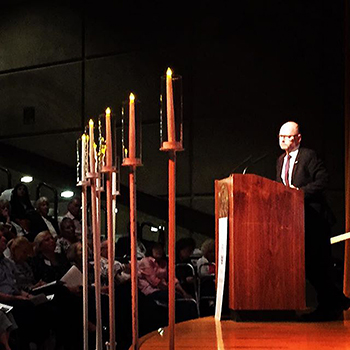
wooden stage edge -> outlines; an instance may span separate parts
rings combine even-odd
[[[205,317],[176,324],[175,329],[175,349],[181,350],[196,349],[204,350],[259,349],[296,349],[301,350],[350,349],[350,320],[327,322],[312,323],[292,322],[238,322],[230,320],[220,321],[215,321],[214,317]],[[140,350],[169,350],[168,328],[162,328],[145,336],[140,339]]]

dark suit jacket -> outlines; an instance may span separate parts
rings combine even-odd
[[[310,206],[326,219],[330,224],[334,224],[334,216],[331,212],[328,206],[324,195],[328,182],[328,173],[321,159],[317,156],[316,152],[310,149],[300,147],[296,159],[293,169],[291,184],[304,191],[305,199],[305,206]],[[282,154],[278,159],[277,164],[276,181],[282,182],[281,176],[283,161],[285,154]]]

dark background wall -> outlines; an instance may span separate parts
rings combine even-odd
[[[344,66],[343,43],[343,1],[257,1],[189,1],[185,4],[161,1],[54,1],[50,2],[24,1],[2,2],[0,13],[0,143],[1,147],[0,164],[16,172],[30,172],[38,178],[61,188],[75,185],[75,141],[81,133],[89,118],[96,118],[109,105],[116,114],[131,90],[141,99],[143,112],[143,168],[138,169],[138,191],[161,198],[167,197],[167,157],[159,149],[159,98],[160,78],[168,66],[183,77],[184,95],[184,152],[178,155],[178,178],[177,189],[178,203],[194,210],[192,214],[205,213],[214,216],[213,186],[214,179],[226,177],[244,159],[250,155],[255,159],[266,154],[264,159],[250,167],[247,171],[274,179],[275,159],[280,153],[277,136],[280,125],[287,120],[297,120],[303,128],[303,145],[316,149],[325,161],[330,173],[329,199],[338,219],[334,235],[344,233],[344,159],[343,84]],[[197,229],[184,224],[185,233],[194,235],[198,242],[213,234],[213,225]],[[125,210],[118,221],[125,232],[127,217]],[[126,171],[122,170],[122,184],[127,185]],[[142,207],[147,215],[147,202],[143,200]]]

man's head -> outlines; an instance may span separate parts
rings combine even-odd
[[[36,208],[37,210],[42,216],[47,217],[49,210],[49,202],[47,198],[45,197],[40,197],[36,202]]]
[[[72,243],[76,242],[77,240],[75,233],[75,228],[74,221],[71,219],[66,217],[62,219],[60,226],[60,230],[61,236],[65,238],[71,242]]]
[[[81,205],[82,205],[81,201],[79,197],[75,197],[69,202],[67,208],[68,210],[75,218],[80,219],[81,215]]]
[[[280,129],[279,136],[279,142],[280,148],[288,153],[289,153],[295,150],[299,147],[301,140],[301,135],[299,131],[299,125],[293,121],[289,121],[282,125]]]

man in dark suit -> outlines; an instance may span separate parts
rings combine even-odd
[[[332,265],[330,239],[331,226],[334,222],[333,216],[327,204],[324,194],[328,181],[328,173],[322,162],[314,151],[310,149],[300,147],[301,137],[298,124],[291,121],[282,125],[279,135],[279,144],[281,149],[286,152],[278,158],[277,165],[277,181],[297,190],[301,190],[304,192],[305,220],[305,260],[306,276],[315,289],[317,294],[318,306],[315,311],[302,317],[306,321],[323,321],[339,319],[342,315],[343,310],[347,310],[350,306],[350,299],[345,297],[341,290],[337,288],[332,278]]]

